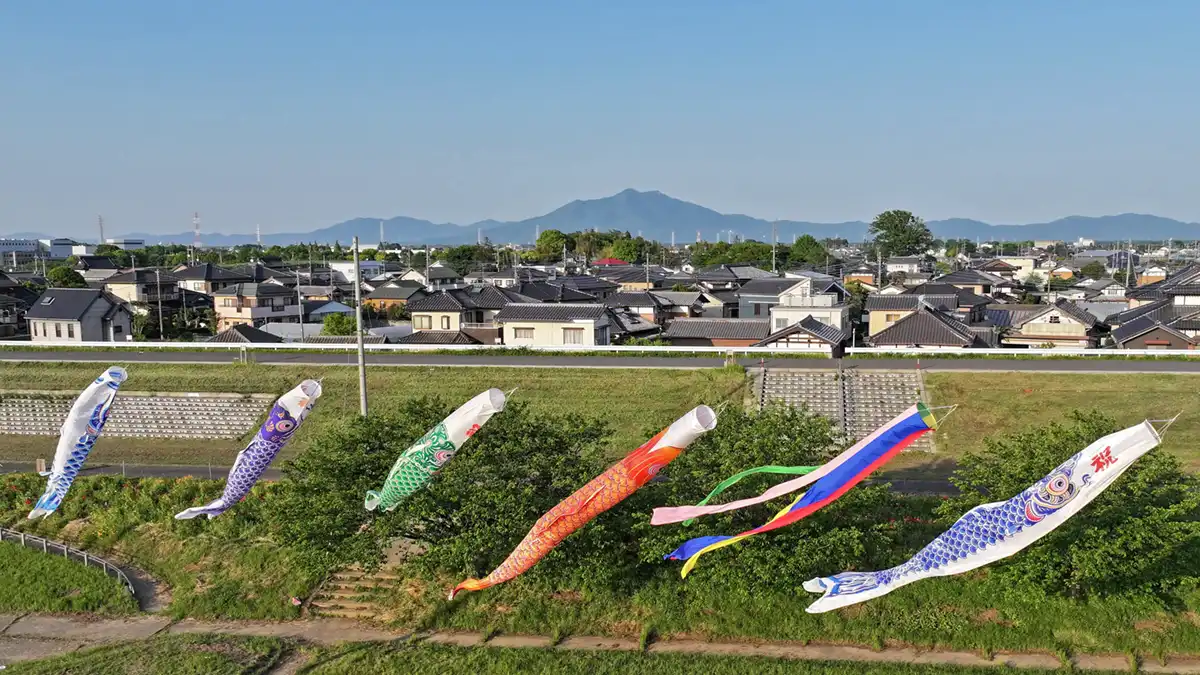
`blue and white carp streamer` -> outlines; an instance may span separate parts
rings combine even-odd
[[[32,519],[48,516],[58,508],[82,467],[107,420],[120,386],[128,378],[125,369],[118,366],[111,366],[87,387],[77,399],[70,410],[61,428],[60,436],[51,471],[44,474],[49,476],[47,488],[27,518]]]
[[[884,595],[902,586],[926,578],[960,574],[1016,554],[1051,532],[1097,497],[1138,459],[1161,442],[1161,437],[1148,420],[1101,438],[1064,462],[1039,481],[1007,501],[985,504],[973,508],[907,562],[887,570],[875,572],[847,572],[829,577],[812,579],[802,584],[805,591],[824,594],[806,609],[807,613],[822,613]]]

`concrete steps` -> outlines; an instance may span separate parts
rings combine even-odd
[[[371,573],[358,568],[351,568],[334,573],[329,577],[309,603],[309,611],[319,616],[355,619],[386,619],[386,610],[379,605],[380,596],[386,596],[400,587],[404,580],[401,576],[386,570],[381,570]]]

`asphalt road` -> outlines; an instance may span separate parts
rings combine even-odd
[[[717,368],[724,365],[722,357],[583,357],[539,355],[521,356],[494,356],[467,354],[374,353],[366,355],[369,366],[540,367],[595,368],[659,368],[682,369]],[[921,358],[920,369],[927,371],[1010,371],[1134,373],[1200,373],[1200,360],[1123,360],[1103,358],[1091,359],[951,359]],[[238,360],[235,354],[228,352],[123,351],[119,352],[101,351],[0,351],[0,361],[25,362],[165,363],[170,364],[229,364]],[[356,365],[354,353],[257,352],[251,355],[256,363],[268,365]],[[898,359],[845,359],[842,367],[864,370],[912,370],[918,367],[917,359],[902,358]],[[836,369],[838,360],[810,358],[766,358],[767,367],[803,369]],[[738,362],[748,367],[760,365],[759,358],[741,358]]]

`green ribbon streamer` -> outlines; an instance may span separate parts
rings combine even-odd
[[[742,471],[726,479],[717,485],[697,506],[704,506],[714,497],[738,482],[743,478],[758,473],[765,473],[799,475],[807,474],[819,468],[815,466],[800,466],[792,467],[784,466],[766,465]],[[683,526],[688,526],[694,523],[696,519],[683,520]]]

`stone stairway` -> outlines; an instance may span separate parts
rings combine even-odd
[[[385,568],[374,572],[366,572],[360,568],[354,567],[336,572],[327,579],[310,601],[308,605],[309,612],[318,616],[365,620],[387,618],[380,609],[379,601],[382,597],[397,591],[403,581],[401,577]]]
[[[812,412],[829,418],[853,440],[860,439],[925,397],[920,373],[915,371],[809,370],[805,369],[769,368],[756,373],[752,389],[758,397],[759,406],[776,401],[795,406],[805,406]],[[934,451],[932,434],[926,434],[911,446],[909,450]]]

